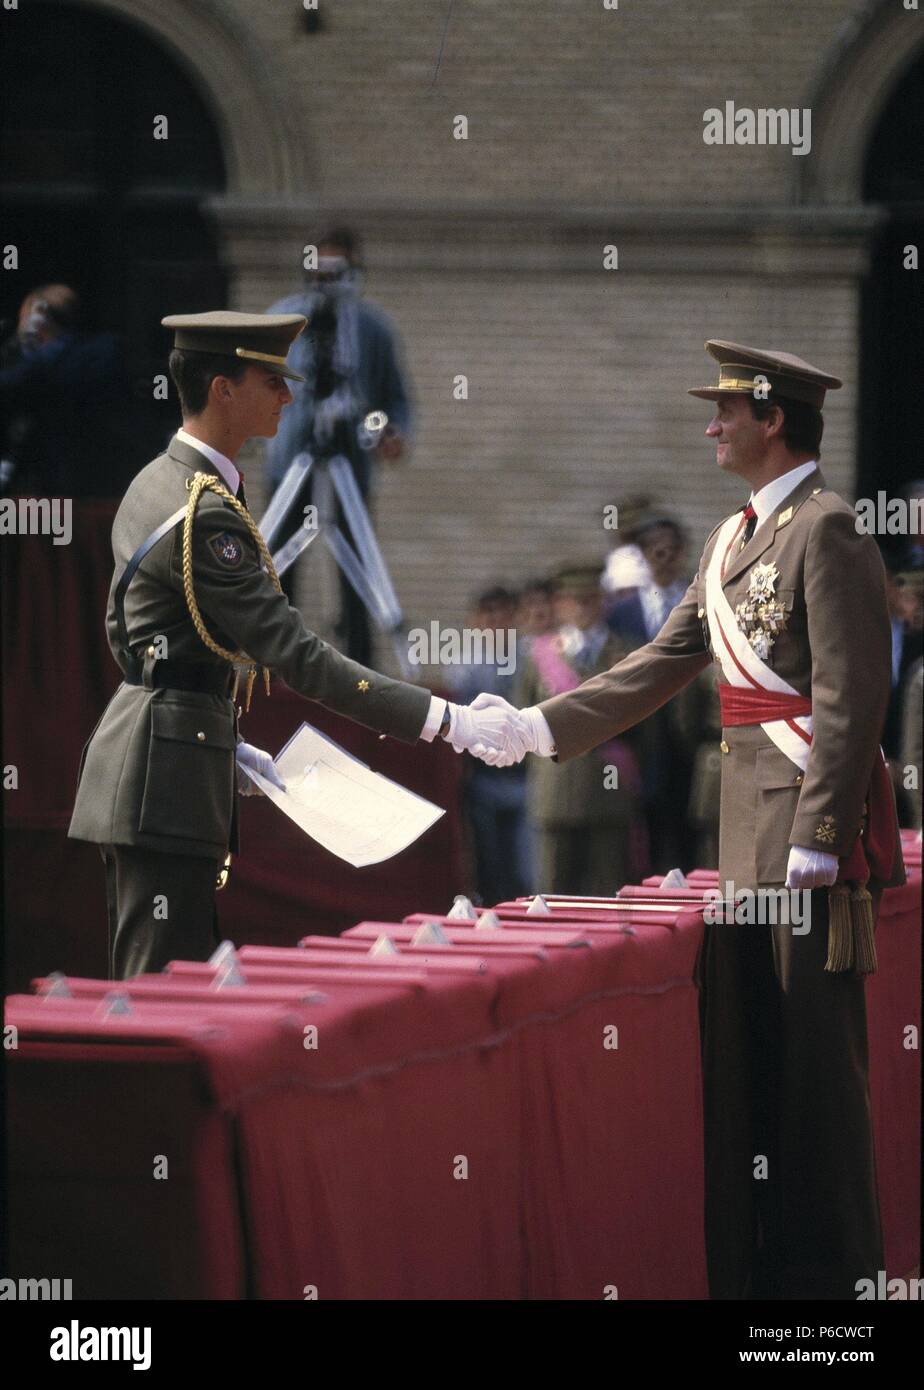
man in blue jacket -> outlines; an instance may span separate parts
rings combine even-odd
[[[339,452],[348,458],[363,501],[368,501],[372,483],[373,453],[360,448],[355,427],[369,411],[380,410],[388,416],[388,426],[375,452],[375,457],[394,462],[404,454],[412,432],[412,409],[395,328],[380,310],[359,296],[360,251],[357,238],[348,228],[335,228],[323,234],[317,243],[318,265],[303,290],[279,301],[268,311],[273,314],[300,313],[308,319],[308,328],[292,348],[292,363],[305,380],[293,393],[294,401],[285,413],[277,436],[268,446],[266,458],[271,488],[275,491],[296,454],[306,450],[317,460]],[[367,609],[345,577],[341,576],[341,617],[336,631],[341,644],[352,658],[365,664],[372,657]],[[275,540],[278,546],[294,532],[312,495],[310,477]],[[337,523],[352,543],[349,525],[338,508]]]

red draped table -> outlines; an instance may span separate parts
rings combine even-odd
[[[499,905],[493,927],[417,912],[402,923],[368,919],[334,939],[309,932],[296,947],[249,946],[208,963],[175,962],[167,973],[118,984],[73,977],[36,981],[37,994],[11,998],[6,1015],[20,1032],[12,1060],[12,1252],[15,1266],[73,1278],[75,1296],[366,1299],[705,1298],[698,1006],[691,975],[703,928],[698,893],[710,880],[691,875],[697,893],[660,894],[651,886],[587,908],[554,901],[548,916],[528,915],[528,902]],[[872,1090],[888,1273],[907,1275],[917,1262],[918,1055],[905,1030],[918,1022],[920,870],[911,869],[909,885],[886,894],[877,935],[881,970],[868,984]]]

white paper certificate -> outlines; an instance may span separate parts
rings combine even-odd
[[[301,827],[303,831],[335,855],[358,868],[387,860],[410,845],[446,811],[371,769],[307,723],[302,724],[275,759],[276,770],[287,785],[284,793],[251,768],[244,769],[265,795]]]

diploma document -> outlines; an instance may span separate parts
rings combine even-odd
[[[250,768],[243,769],[268,797],[312,838],[340,858],[356,867],[380,863],[408,847],[446,811],[371,769],[307,723],[303,723],[273,761],[278,773],[286,785],[285,793]]]

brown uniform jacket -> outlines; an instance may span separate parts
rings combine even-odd
[[[68,835],[86,841],[138,846],[171,853],[223,857],[231,842],[236,785],[234,752],[238,738],[235,707],[226,695],[121,683],[83,750],[76,801]],[[193,532],[192,560],[195,594],[209,635],[227,650],[241,650],[268,667],[296,691],[371,728],[412,743],[419,736],[429,710],[430,692],[383,676],[348,659],[313,634],[268,577],[246,524],[224,500],[207,490],[199,502]],[[228,664],[205,646],[195,629],[184,598],[181,522],[151,548],[131,580],[124,603],[130,649],[142,653],[159,637],[165,638],[167,661],[228,670]],[[144,468],[130,485],[116,515],[112,535],[115,567],[107,611],[107,637],[123,674],[129,668],[118,635],[114,592],[124,567],[150,533],[188,500],[187,484],[197,472],[219,473],[199,451],[174,437],[165,453]]]
[[[814,735],[805,777],[757,725],[724,728],[720,820],[720,881],[732,880],[736,889],[784,884],[790,845],[819,849],[843,857],[850,852],[860,828],[889,695],[891,641],[882,562],[873,538],[856,532],[854,509],[826,487],[819,470],[801,481],[757,530],[741,552],[730,554],[722,586],[732,609],[746,594],[753,565],[774,563],[780,573],[775,593],[789,616],[770,654],[773,669],[812,704]],[[541,705],[561,760],[572,758],[626,729],[662,705],[704,669],[714,655],[706,618],[706,575],[719,527],[708,538],[694,581],[655,638],[608,671]],[[903,882],[904,874],[896,828],[896,855],[886,884]]]

